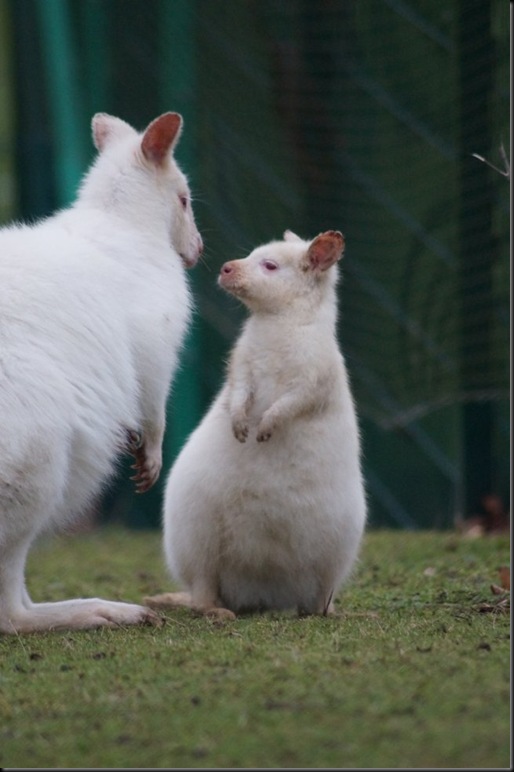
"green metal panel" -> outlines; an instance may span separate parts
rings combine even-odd
[[[473,395],[493,385],[488,382],[492,369],[492,339],[493,309],[490,299],[492,295],[492,268],[497,259],[497,247],[492,233],[493,195],[490,169],[471,155],[475,153],[488,156],[492,147],[490,111],[493,85],[493,43],[491,35],[491,3],[486,0],[460,0],[458,7],[460,82],[460,175],[461,195],[459,216],[460,224],[460,256],[461,352],[460,367],[463,390]],[[462,512],[479,513],[483,496],[493,492],[493,403],[474,398],[462,406],[462,440],[463,490]],[[478,346],[481,355],[477,356]]]
[[[69,0],[39,0],[35,6],[39,19],[40,35],[47,80],[47,92],[50,105],[53,129],[58,202],[60,206],[68,205],[75,197],[79,180],[85,170],[89,153],[85,140],[85,125],[84,104],[80,90],[77,74],[76,47],[73,40]]]
[[[14,100],[12,56],[11,48],[12,44],[12,29],[7,0],[0,0],[0,104],[4,107],[0,112],[0,225],[10,220],[14,215],[15,193],[16,188],[14,154]]]
[[[80,55],[84,64],[84,111],[86,115],[86,125],[95,112],[108,112],[111,108],[111,84],[109,75],[111,66],[111,59],[110,55],[112,47],[109,35],[109,16],[110,4],[102,0],[89,0],[77,4],[79,13]]]
[[[160,44],[160,95],[161,109],[179,112],[183,116],[185,127],[176,152],[177,159],[194,186],[199,152],[197,141],[198,133],[196,125],[196,57],[197,53],[195,37],[196,0],[175,0],[175,2],[162,2]],[[201,416],[204,401],[202,385],[202,352],[204,336],[200,317],[196,316],[186,341],[182,357],[182,364],[175,380],[168,408],[168,427],[165,438],[164,465],[167,469]],[[189,276],[194,292],[195,288],[194,271],[190,271]]]
[[[194,181],[197,152],[196,146],[195,107],[195,5],[194,0],[175,0],[171,3],[164,1],[159,4],[159,29],[157,41],[159,59],[158,87],[159,111],[177,111],[183,116],[185,127],[176,152],[177,160],[189,177]],[[201,355],[204,337],[201,332],[201,319],[196,315],[191,329],[187,336],[181,356],[180,368],[175,377],[167,408],[167,423],[163,446],[163,467],[160,478],[153,488],[143,496],[132,498],[123,518],[136,528],[155,525],[160,522],[166,476],[183,443],[200,418],[204,403],[202,385]],[[194,271],[190,271],[189,278],[195,291]]]
[[[220,264],[289,228],[309,237],[324,228],[340,227],[348,238],[341,285],[339,334],[349,367],[362,424],[372,523],[409,527],[452,526],[456,510],[474,512],[482,492],[491,488],[509,500],[509,190],[504,178],[470,156],[474,151],[495,162],[500,142],[509,143],[509,10],[504,0],[450,0],[348,0],[239,3],[222,0],[87,0],[11,0],[18,98],[21,213],[34,216],[67,199],[90,154],[89,114],[98,109],[114,112],[140,128],[164,109],[181,111],[186,128],[177,155],[198,196],[194,207],[206,246],[205,260],[190,273],[197,312],[170,400],[164,453],[166,471],[221,382],[226,355],[244,314],[238,305],[218,291],[215,280]],[[155,524],[159,519],[163,484],[143,497],[135,497],[125,469],[104,510],[133,524]]]

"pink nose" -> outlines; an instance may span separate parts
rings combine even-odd
[[[221,271],[221,273],[227,275],[233,272],[233,267],[230,263],[226,263],[222,266]]]

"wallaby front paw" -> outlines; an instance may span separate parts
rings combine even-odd
[[[137,430],[127,429],[128,451],[133,454],[142,447],[143,443],[142,433]]]
[[[144,440],[142,440],[139,446],[133,446],[131,451],[135,458],[135,464],[130,467],[137,472],[130,479],[136,483],[136,493],[143,493],[147,491],[154,485],[158,478],[162,467],[162,456],[160,448],[149,450]]]
[[[235,437],[239,442],[244,443],[248,437],[249,429],[248,425],[245,421],[237,420],[232,422],[232,427],[233,433]]]
[[[267,441],[272,437],[274,427],[270,421],[263,417],[258,427],[257,432],[257,442],[263,442]]]

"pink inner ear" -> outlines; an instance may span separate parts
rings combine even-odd
[[[101,152],[110,141],[115,139],[119,139],[130,134],[134,134],[134,130],[123,120],[105,113],[98,113],[93,116],[92,122],[93,140],[96,148]]]
[[[141,145],[144,156],[149,160],[159,165],[163,163],[173,145],[174,146],[178,139],[182,125],[182,119],[180,115],[176,113],[166,113],[153,121],[148,127],[143,137]]]
[[[314,239],[308,250],[307,255],[312,268],[324,271],[329,268],[342,257],[344,246],[344,238],[339,231],[327,231]]]
[[[93,125],[93,137],[94,143],[96,148],[100,151],[104,148],[109,131],[104,118],[103,116],[94,118]]]

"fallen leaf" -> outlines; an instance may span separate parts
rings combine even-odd
[[[500,581],[502,588],[510,591],[510,566],[503,566],[499,568]]]
[[[493,603],[482,603],[475,607],[478,612],[483,613],[510,613],[510,595],[505,595]]]

